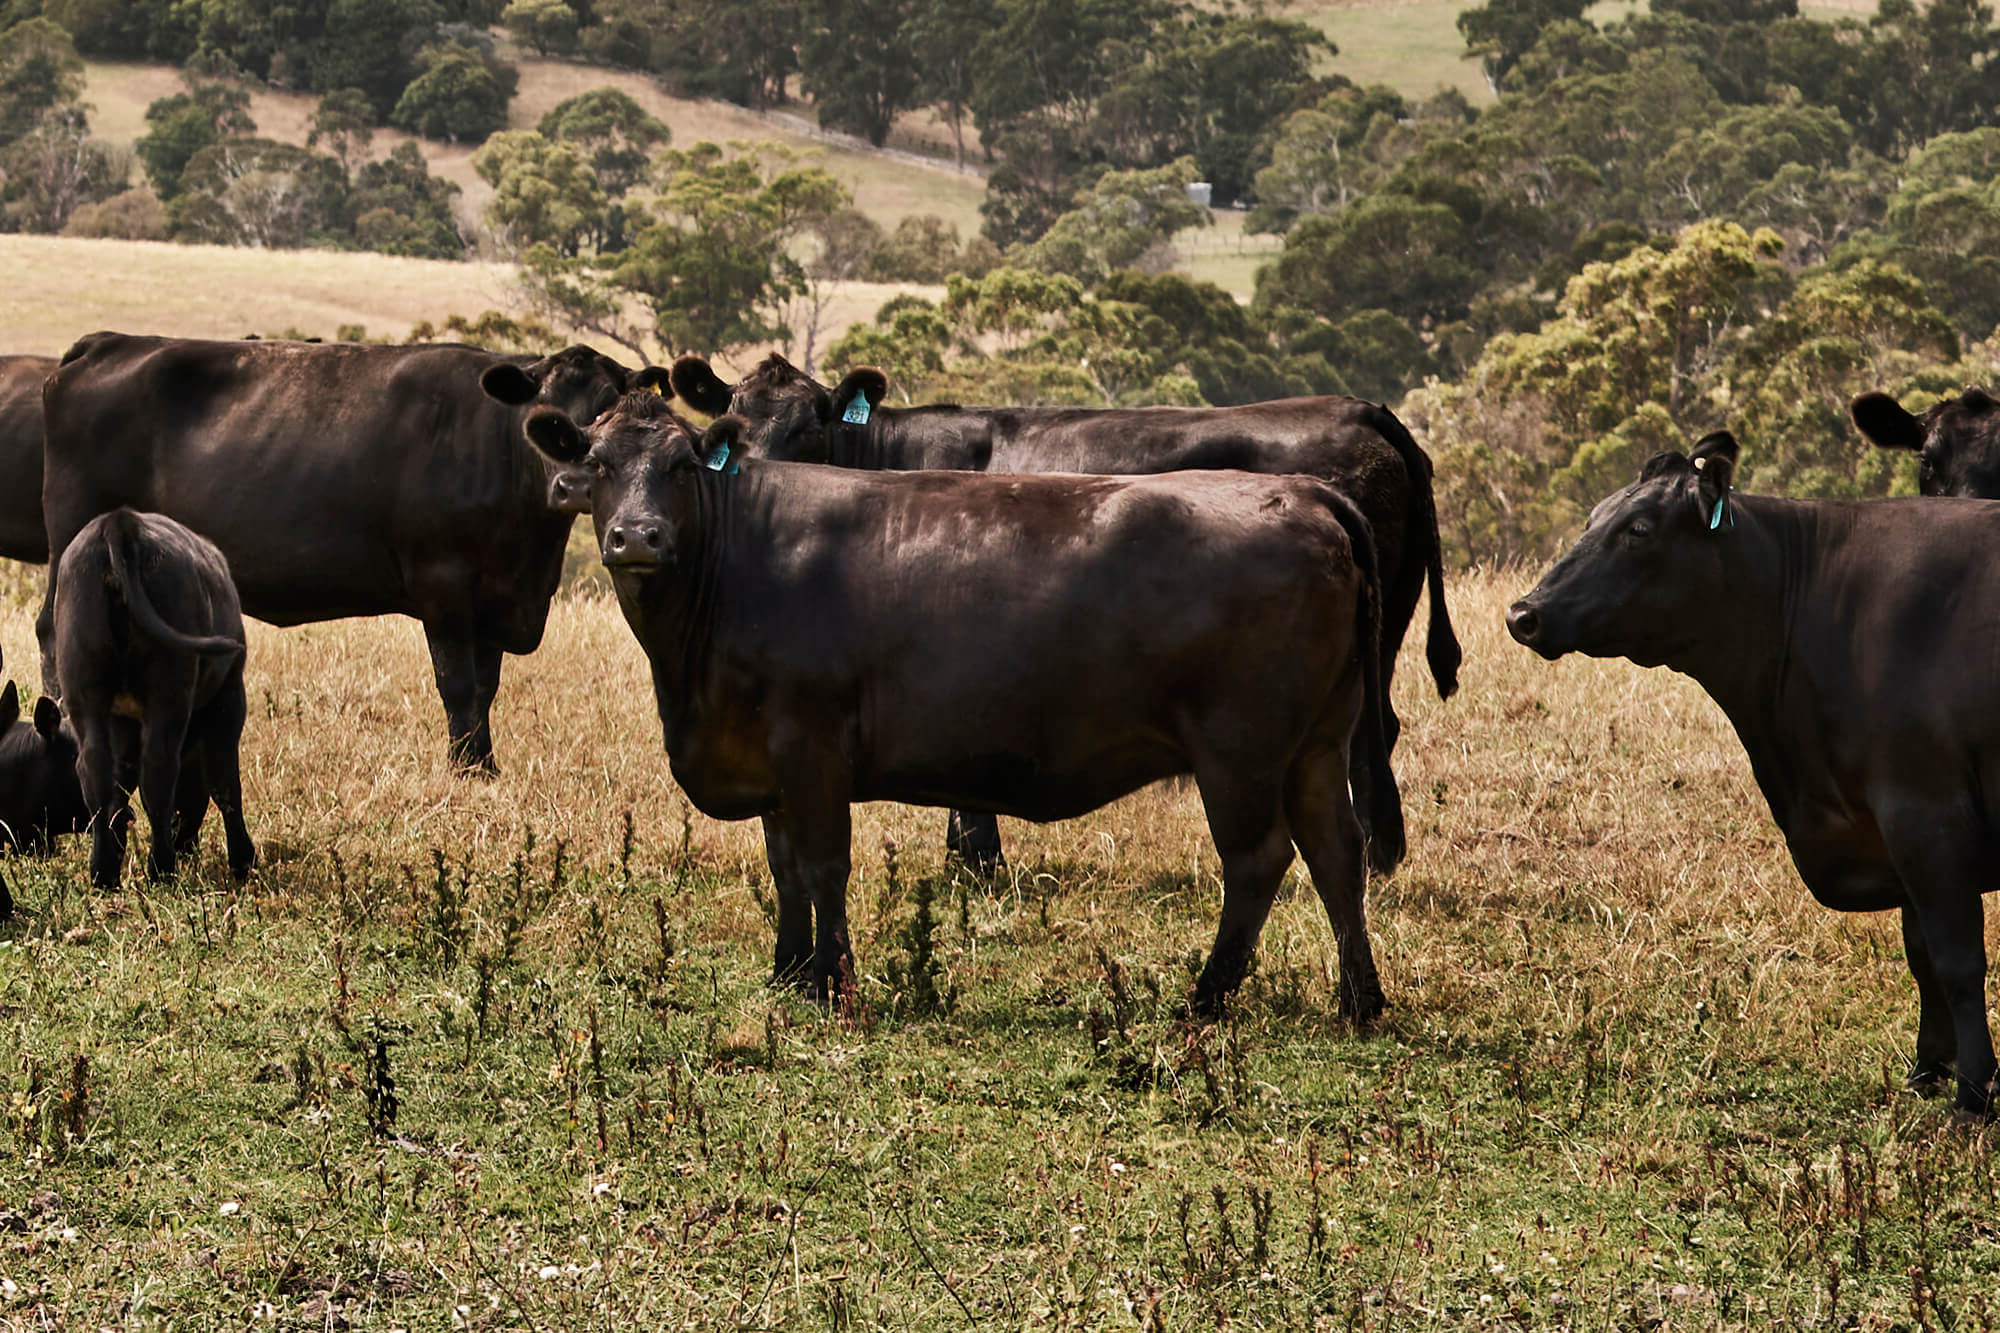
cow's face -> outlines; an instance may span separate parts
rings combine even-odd
[[[1728,495],[1738,453],[1738,443],[1725,431],[1702,439],[1691,455],[1661,454],[1648,461],[1637,481],[1598,504],[1578,542],[1506,616],[1512,637],[1550,660],[1572,651],[1595,657],[1625,657],[1651,667],[1678,660],[1705,632],[1708,617],[1726,586],[1722,560],[1723,547],[1734,539],[1734,512]]]
[[[592,511],[602,562],[615,574],[644,575],[672,566],[678,560],[696,517],[691,481],[703,467],[727,468],[742,423],[726,417],[701,438],[654,392],[630,394],[585,429],[552,408],[536,408],[527,419],[526,432],[533,443],[559,465],[590,477]]]
[[[78,745],[52,699],[38,699],[31,721],[21,721],[17,687],[9,681],[0,692],[0,845],[13,849],[46,850],[52,837],[82,830],[88,818],[77,775]]]
[[[552,408],[572,421],[588,425],[595,422],[632,390],[660,391],[669,381],[665,369],[649,366],[635,373],[591,348],[578,345],[526,365],[503,363],[488,368],[481,376],[481,387],[490,397],[513,406],[537,405]],[[582,513],[591,510],[592,478],[578,470],[558,465],[550,469],[548,507],[559,513]]]
[[[750,456],[788,461],[823,463],[831,461],[832,432],[844,427],[865,426],[886,393],[887,379],[870,367],[851,372],[831,391],[775,353],[733,387],[720,379],[706,360],[690,355],[677,360],[671,373],[675,392],[692,407],[708,416],[732,415],[746,422],[741,446]]]
[[[1911,415],[1886,393],[1872,392],[1853,399],[1849,412],[1857,426],[1877,447],[1914,452],[1920,459],[1919,486],[1922,495],[2000,499],[2000,403],[1981,389],[1972,386],[1955,399],[1944,399],[1920,416]]]

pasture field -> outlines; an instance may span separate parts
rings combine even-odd
[[[1916,1019],[1894,921],[1821,911],[1796,881],[1725,720],[1687,680],[1618,663],[1543,663],[1505,639],[1500,612],[1533,578],[1516,570],[1454,580],[1455,615],[1469,654],[1460,699],[1435,702],[1414,644],[1398,683],[1411,858],[1372,893],[1372,931],[1392,1009],[1365,1034],[1334,1017],[1330,929],[1296,870],[1229,1024],[1193,1026],[1177,1005],[1215,926],[1219,874],[1193,790],[1156,789],[1062,826],[1006,825],[1013,873],[994,890],[953,881],[940,860],[941,811],[857,810],[851,913],[862,974],[855,1002],[832,1012],[766,987],[769,888],[756,829],[690,815],[668,778],[642,658],[612,601],[582,593],[559,600],[543,650],[508,664],[495,718],[503,775],[488,785],[452,779],[419,632],[396,619],[251,632],[245,796],[264,860],[245,888],[223,877],[217,832],[182,882],[91,894],[79,843],[48,864],[5,863],[24,915],[0,930],[0,1317],[13,1328],[1493,1328],[1988,1328],[2000,1267],[1992,1136],[1898,1090]],[[33,573],[0,575],[0,643],[15,677],[31,676]]]

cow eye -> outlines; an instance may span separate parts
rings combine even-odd
[[[1640,518],[1632,521],[1626,529],[1625,536],[1627,540],[1634,543],[1644,541],[1652,535],[1653,525],[1650,520]]]
[[[584,462],[586,467],[593,475],[602,476],[608,472],[608,467],[602,458],[593,453],[585,456]]]

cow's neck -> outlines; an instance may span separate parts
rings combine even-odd
[[[828,460],[835,466],[869,471],[954,470],[986,470],[991,451],[983,442],[991,438],[993,424],[977,409],[930,408],[913,410],[878,408],[865,425],[835,420],[828,428]]]
[[[702,713],[711,684],[712,648],[722,567],[737,508],[723,495],[723,488],[743,485],[748,477],[702,473],[682,479],[684,514],[677,516],[677,528],[692,535],[677,547],[673,568],[648,579],[641,595],[639,621],[633,627],[648,651],[665,742],[671,756],[680,749]]]
[[[1736,515],[1725,590],[1705,611],[1711,630],[1666,664],[1694,678],[1725,712],[1745,747],[1758,782],[1782,828],[1787,825],[1809,775],[1812,760],[1800,750],[1817,737],[1803,733],[1788,715],[1802,706],[1810,707],[1815,688],[1810,664],[1797,652],[1800,619],[1834,598],[1824,585],[1841,563],[1825,558],[1840,543],[1846,527],[1840,507],[1764,497],[1735,497],[1730,504]]]

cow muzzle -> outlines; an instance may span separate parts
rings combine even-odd
[[[616,567],[653,567],[661,564],[665,556],[665,533],[663,524],[653,520],[615,521],[606,530],[602,541],[601,558],[605,565]]]
[[[548,497],[549,508],[556,513],[573,514],[588,513],[591,508],[591,489],[588,479],[572,475],[560,474],[551,479]]]
[[[1551,650],[1546,641],[1546,630],[1540,609],[1524,598],[1514,603],[1505,615],[1509,633],[1516,641],[1551,660],[1561,656],[1561,652]]]

